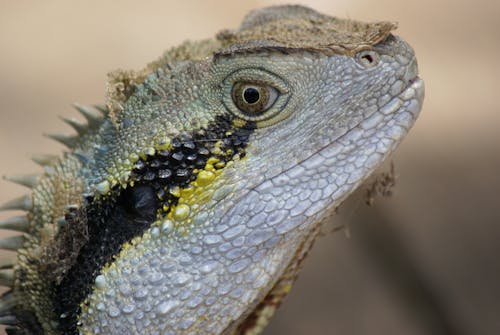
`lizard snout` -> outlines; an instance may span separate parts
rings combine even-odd
[[[403,79],[405,83],[410,84],[418,77],[418,68],[417,61],[415,57],[413,57],[410,62],[407,66],[406,70],[402,79]]]

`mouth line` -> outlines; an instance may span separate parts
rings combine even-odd
[[[319,149],[312,154],[298,162],[292,166],[248,189],[244,194],[254,191],[259,188],[269,180],[275,178],[280,175],[284,174],[302,164],[306,161],[319,154],[337,142],[349,135],[352,130],[358,127],[360,127],[363,122],[377,113],[383,113],[382,111],[397,99],[400,99],[405,101],[414,100],[421,104],[423,99],[424,89],[423,80],[417,75],[408,81],[409,84],[397,95],[396,95],[388,102],[374,113],[365,118],[358,123],[347,130],[341,135],[337,137],[324,146]],[[411,110],[410,108],[406,108],[413,116],[413,123],[419,113],[421,108],[421,106],[415,110]],[[393,117],[398,114],[404,106],[400,105],[394,110],[386,114],[388,115],[392,114]],[[410,90],[414,90],[413,94],[409,97],[406,95],[411,94]]]

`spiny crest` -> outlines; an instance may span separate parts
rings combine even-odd
[[[17,302],[11,290],[9,290],[3,294],[0,298],[0,324],[11,326],[15,326],[19,324],[14,312]],[[14,267],[15,258],[9,258],[11,259],[0,260],[0,286],[5,286],[11,288],[14,284],[15,277],[14,272],[13,265]]]
[[[4,294],[0,299],[0,317],[11,316],[12,312],[12,310],[16,305],[17,300],[11,291],[9,291]]]
[[[1,239],[0,240],[0,249],[15,251],[22,247],[24,240],[23,236],[11,236],[13,237],[9,237]]]
[[[99,127],[102,122],[103,118],[103,115],[107,112],[105,111],[107,110],[100,106],[98,107],[93,107],[95,108],[84,106],[76,103],[72,105],[84,116],[84,117],[87,121],[88,125],[89,128],[94,129],[98,127]]]
[[[19,323],[16,317],[12,315],[8,315],[0,317],[0,324],[14,326],[19,324]],[[8,332],[8,334],[13,334],[10,332]],[[19,333],[19,335],[22,335],[22,333]],[[12,333],[15,334],[17,333]],[[9,328],[8,330],[10,330]]]
[[[14,183],[20,185],[30,188],[34,188],[36,185],[38,181],[38,176],[36,175],[19,175],[15,176],[4,176],[5,181],[6,180]]]
[[[99,128],[108,112],[105,106],[86,107],[75,103],[74,107],[82,114],[87,123],[71,118],[66,118],[62,117],[62,120],[76,131],[75,135],[52,134],[46,135],[72,149],[79,143],[81,137]],[[8,291],[0,297],[0,324],[11,326],[16,326],[20,323],[15,316],[16,312],[17,301],[12,291]],[[16,262],[16,256],[0,260],[0,286],[5,286],[12,288],[15,279],[14,266]],[[28,216],[22,215],[8,218],[0,221],[0,229],[17,231],[25,234],[29,232],[30,222]],[[0,211],[8,211],[12,210],[29,211],[33,211],[33,201],[31,195],[27,195],[14,199],[0,206]],[[22,248],[25,238],[23,235],[18,235],[0,239],[0,249],[11,251],[16,251]],[[36,175],[20,175],[18,176],[4,176],[5,180],[30,188],[36,187],[40,178]],[[46,167],[52,165],[58,158],[58,156],[52,155],[32,155],[32,161],[41,166]],[[25,334],[17,328],[7,328],[8,334]]]
[[[54,155],[42,154],[34,154],[33,156],[32,154],[31,160],[37,164],[43,167],[47,166],[51,164],[56,160],[57,160],[58,156]]]
[[[13,268],[13,267],[15,263],[15,258],[10,257],[6,258],[0,259],[0,269],[4,269]]]
[[[9,257],[0,260],[0,286],[3,286],[12,287],[14,283],[14,269],[13,269],[16,261],[16,257]],[[1,304],[1,297],[0,299],[0,306]],[[1,321],[0,324],[2,323]]]
[[[86,107],[75,103],[74,106],[83,116],[86,120],[88,124],[85,124],[73,119],[63,118],[63,121],[73,127],[76,131],[77,135],[52,134],[47,136],[64,144],[70,148],[74,147],[81,136],[86,134],[90,130],[95,130],[101,125],[107,112],[107,108],[103,106]],[[23,232],[27,232],[29,227],[29,219],[25,216],[17,216],[0,221],[0,229],[5,229]],[[0,206],[0,211],[14,210],[31,211],[33,207],[33,202],[30,195],[26,195],[19,198],[14,199]],[[38,184],[39,178],[37,175],[20,175],[16,176],[4,176],[5,180],[30,188],[34,188]],[[16,250],[21,246],[23,238],[21,236],[17,236],[0,240],[0,248],[11,250]],[[51,155],[33,155],[32,160],[36,163],[44,167],[53,163],[57,158],[57,156]]]
[[[86,133],[87,129],[87,125],[73,118],[61,117],[60,117],[62,121],[69,125],[70,126],[76,131],[79,136],[81,136]]]
[[[73,118],[60,117],[64,122],[69,125],[75,130],[77,134],[73,135],[62,134],[60,133],[46,134],[46,136],[64,145],[70,149],[74,148],[78,144],[81,137],[85,135],[90,131],[95,130],[99,128],[108,112],[106,107],[99,105],[91,107],[81,105],[76,103],[72,105],[78,110],[88,123],[83,123]]]
[[[0,229],[12,230],[17,231],[24,232],[28,232],[29,225],[29,221],[27,216],[17,216],[2,220],[0,222]]]
[[[8,218],[0,221],[0,229],[16,231],[28,234],[30,221],[26,215],[21,215]],[[12,287],[14,283],[14,272],[13,268],[16,261],[16,255],[11,258],[0,259],[0,286]],[[32,209],[32,200],[30,196],[26,195],[11,201],[1,206],[0,210],[19,210],[28,211]],[[25,239],[23,235],[16,235],[0,239],[0,249],[17,252],[23,246]],[[0,299],[0,317],[2,317],[6,315],[11,300],[10,295],[4,294]],[[0,319],[0,324],[4,323],[1,318]]]
[[[58,142],[62,144],[70,149],[74,147],[77,143],[78,139],[78,137],[73,135],[68,135],[59,133],[55,133],[53,134],[45,134],[45,136]]]
[[[14,282],[14,270],[12,269],[0,269],[0,285],[11,287],[13,286]]]
[[[30,195],[25,195],[18,198],[12,200],[2,205],[0,205],[0,211],[14,210],[31,211],[33,207],[33,203],[32,199]]]
[[[18,303],[12,291],[8,291],[0,297],[0,324],[7,326],[13,326],[11,327],[7,327],[6,330],[7,334],[12,335],[28,335],[25,331],[18,328],[20,323],[16,316],[12,313]],[[3,284],[4,281],[9,281],[10,274],[4,275],[0,273],[0,282]]]

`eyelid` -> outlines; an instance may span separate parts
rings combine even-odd
[[[285,81],[279,76],[264,69],[248,68],[245,68],[236,70],[231,73],[223,80],[226,85],[231,85],[237,81],[244,82],[251,82],[257,85],[266,86],[270,86],[277,90],[281,94],[286,94],[290,93],[289,88]]]

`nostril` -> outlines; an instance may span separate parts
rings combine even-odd
[[[367,54],[364,55],[360,57],[365,61],[369,63],[373,63],[374,60],[372,56],[373,55]]]
[[[418,75],[418,67],[417,62],[415,58],[413,58],[410,62],[407,67],[404,75],[403,80],[408,83],[412,83]]]
[[[370,50],[360,51],[356,56],[357,60],[363,67],[370,68],[376,66],[379,62],[380,58],[378,53],[374,51]]]

